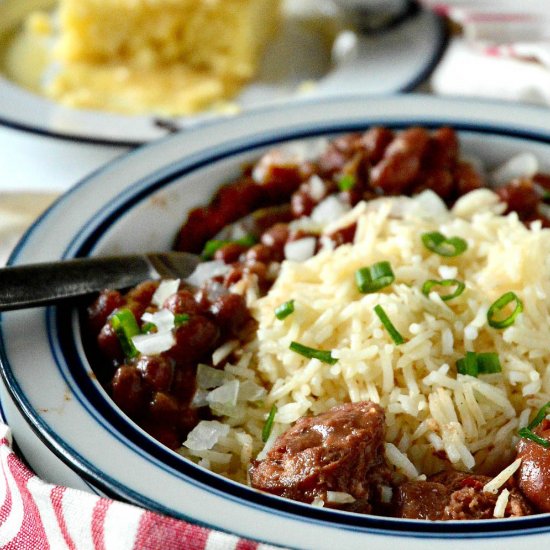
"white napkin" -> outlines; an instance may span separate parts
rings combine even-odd
[[[432,75],[430,83],[433,91],[439,94],[484,97],[546,105],[550,105],[550,2],[542,0],[455,0],[446,1],[422,0],[421,4],[446,16],[461,28],[460,36],[454,37],[440,63]]]

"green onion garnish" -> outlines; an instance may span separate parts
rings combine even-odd
[[[542,198],[543,202],[550,202],[550,191],[546,190],[544,190],[542,194]]]
[[[290,300],[278,306],[275,310],[275,315],[278,320],[283,320],[294,312],[294,300]]]
[[[523,310],[523,305],[520,299],[515,293],[510,291],[504,294],[491,305],[487,313],[487,319],[488,323],[491,327],[500,329],[508,327],[514,323],[516,318]],[[503,319],[495,319],[496,315],[502,311],[510,302],[515,302],[515,307],[511,314],[507,317]]]
[[[550,409],[550,402],[547,402],[538,412],[532,421],[529,423],[527,427],[522,428],[517,432],[521,437],[529,439],[542,446],[545,448],[550,448],[550,441],[547,440],[539,436],[532,431],[533,429],[543,422],[548,413],[548,409]]]
[[[465,358],[458,359],[456,363],[457,371],[461,374],[476,377],[480,374],[492,374],[502,372],[501,364],[498,355],[493,352],[478,353],[474,352],[466,352]]]
[[[277,411],[276,405],[273,405],[270,411],[262,430],[262,440],[264,443],[268,440],[272,430],[275,416]]]
[[[212,260],[217,250],[221,249],[223,247],[228,244],[236,244],[240,245],[244,247],[250,247],[257,243],[257,239],[251,235],[247,235],[243,237],[235,240],[223,240],[215,239],[207,241],[201,254],[201,258],[204,260]]]
[[[466,241],[459,237],[446,237],[442,234],[438,232],[429,232],[421,235],[422,242],[426,248],[439,255],[447,257],[454,257],[459,255],[466,251],[468,246]]]
[[[329,350],[320,350],[309,347],[294,341],[290,343],[289,349],[307,358],[311,359],[315,358],[322,362],[332,365],[336,364],[338,360],[332,356],[332,352]]]
[[[129,358],[136,357],[139,353],[132,341],[132,337],[141,334],[141,332],[135,317],[132,311],[126,308],[122,308],[116,310],[110,317],[109,321],[120,343],[124,355]]]
[[[361,268],[355,272],[355,279],[358,290],[362,293],[370,293],[375,292],[392,284],[395,278],[390,262],[383,261],[374,264],[368,267]]]
[[[337,184],[340,190],[343,191],[348,191],[352,189],[355,185],[356,181],[355,177],[349,174],[345,174],[338,180]]]
[[[405,340],[392,323],[383,308],[379,305],[374,307],[374,311],[382,323],[396,345],[400,345],[406,342]]]
[[[456,289],[452,293],[446,294],[439,294],[440,298],[444,301],[448,301],[453,299],[459,296],[464,292],[465,288],[465,284],[459,280],[453,279],[446,279],[442,280],[428,280],[423,284],[422,289],[422,293],[428,297],[434,287],[451,287],[456,286]]]
[[[153,332],[156,327],[156,326],[154,323],[148,322],[144,324],[143,324],[141,328],[141,333],[143,334],[147,334]]]
[[[190,318],[188,314],[184,313],[182,314],[176,314],[174,317],[174,323],[176,327],[178,327],[188,322]]]

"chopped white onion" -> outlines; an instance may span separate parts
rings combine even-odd
[[[233,407],[236,405],[239,392],[240,381],[236,380],[232,380],[228,382],[210,392],[207,397],[207,401],[213,406],[221,405],[225,407]]]
[[[426,190],[413,197],[413,203],[417,214],[421,216],[428,216],[431,218],[443,217],[448,215],[448,209],[445,203],[436,193],[431,190]]]
[[[327,496],[326,500],[328,503],[343,504],[353,503],[356,499],[350,494],[345,492],[335,491],[327,491]]]
[[[193,451],[200,451],[212,449],[219,439],[228,435],[230,427],[217,421],[201,421],[188,435],[186,441],[182,444]]]
[[[212,355],[212,364],[215,366],[219,364],[230,355],[233,351],[239,347],[239,340],[231,340],[226,342],[215,350]]]
[[[537,158],[534,154],[527,152],[515,155],[511,158],[491,172],[490,176],[491,182],[496,187],[504,185],[517,178],[529,178],[535,175],[539,170],[539,163]]]
[[[266,389],[250,380],[245,381],[240,383],[240,387],[238,397],[238,401],[257,401],[265,396],[266,392]]]
[[[207,262],[203,262],[199,263],[194,271],[185,281],[191,285],[199,287],[208,280],[214,277],[227,274],[232,269],[231,266],[226,264],[222,261],[218,260]]]
[[[326,191],[325,185],[322,179],[317,175],[313,174],[308,181],[309,187],[309,194],[315,202],[320,202],[325,195]]]
[[[453,279],[457,278],[458,270],[456,266],[448,266],[442,265],[438,268],[438,272],[440,276],[444,279]]]
[[[380,487],[380,498],[381,502],[387,504],[391,503],[393,496],[393,490],[391,486],[388,486],[384,485]]]
[[[204,364],[199,364],[197,367],[197,372],[196,377],[197,387],[201,389],[210,389],[222,386],[226,382],[229,380],[229,375],[222,370],[216,369]]]
[[[208,405],[207,396],[209,392],[205,390],[201,389],[196,389],[195,393],[191,402],[191,407],[196,408],[198,408],[203,407]]]
[[[166,309],[162,309],[154,313],[146,312],[142,315],[141,320],[146,323],[150,323],[154,324],[157,328],[157,332],[167,332],[172,330],[175,326],[174,319],[175,319],[174,314],[170,311]]]
[[[311,217],[315,222],[325,224],[333,221],[344,215],[351,209],[349,205],[341,200],[336,195],[330,195],[315,207],[311,215]]]
[[[152,298],[151,303],[161,308],[165,301],[165,300],[177,292],[179,288],[180,283],[180,279],[170,279],[161,281]]]
[[[505,515],[506,508],[509,500],[510,492],[508,489],[503,489],[496,501],[494,510],[493,515],[496,518],[503,518]]]
[[[320,238],[321,249],[324,250],[331,251],[335,250],[336,246],[336,244],[333,239],[332,239],[327,235],[322,235]]]
[[[320,507],[320,508],[324,507],[324,501],[318,496],[317,495],[311,503],[312,506],[316,507]]]
[[[172,348],[175,344],[175,338],[172,332],[168,331],[169,332],[161,332],[132,336],[132,341],[136,349],[141,353],[145,355],[157,355]]]
[[[315,254],[316,242],[316,238],[312,237],[307,237],[295,241],[287,242],[285,245],[284,250],[285,258],[292,261],[301,262],[310,258]]]

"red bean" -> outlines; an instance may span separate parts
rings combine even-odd
[[[352,243],[354,239],[357,226],[355,223],[348,226],[338,230],[330,234],[329,237],[338,247],[343,244]]]
[[[176,315],[185,313],[190,314],[201,313],[201,307],[192,292],[183,288],[165,300],[163,307],[167,309]]]
[[[282,261],[284,258],[284,248],[289,236],[289,229],[287,224],[279,223],[273,226],[262,234],[261,239],[261,243],[271,248],[273,256],[276,261]]]
[[[247,251],[247,247],[237,243],[229,243],[216,250],[214,255],[214,259],[223,261],[226,264],[231,264],[239,260],[239,257]]]
[[[441,197],[442,199],[447,200],[453,196],[455,188],[455,183],[451,172],[447,169],[434,167],[422,172],[418,178],[418,184],[412,190],[412,194],[416,194],[427,189],[431,190]]]
[[[497,189],[497,193],[500,197],[508,206],[508,211],[516,211],[521,219],[529,219],[536,215],[540,197],[533,184],[532,180],[526,179],[516,179],[508,184]]]
[[[265,245],[260,243],[255,245],[249,249],[246,253],[246,261],[257,262],[261,262],[267,264],[272,260],[272,252],[271,248]]]
[[[217,323],[221,328],[224,333],[232,335],[237,335],[240,330],[252,319],[243,297],[236,294],[230,293],[217,298],[211,307],[211,311]]]
[[[392,131],[386,128],[380,127],[373,127],[363,134],[361,140],[368,159],[371,164],[376,164],[381,160],[387,147],[394,137],[394,135]]]
[[[134,288],[127,293],[125,297],[128,301],[137,302],[146,306],[150,304],[152,297],[159,285],[159,281],[146,281],[139,284]]]
[[[458,138],[455,131],[451,128],[447,127],[442,127],[435,130],[430,138],[425,155],[424,162],[426,167],[444,169],[449,169],[454,167],[458,161],[459,153],[459,145]]]
[[[310,216],[313,210],[317,203],[311,196],[308,191],[309,190],[301,188],[292,195],[291,200],[291,207],[292,213],[295,218],[299,218],[305,216]]]
[[[154,391],[165,391],[169,390],[172,382],[174,369],[174,363],[172,359],[161,355],[156,355],[152,356],[141,356],[137,362],[136,367],[141,373],[144,382]]]
[[[115,372],[111,385],[113,401],[125,412],[131,415],[139,413],[143,407],[146,394],[143,384],[141,375],[136,367],[128,365],[122,365]]]
[[[145,425],[146,431],[154,438],[164,445],[171,449],[175,450],[182,446],[182,438],[179,431],[175,426],[171,426],[160,424],[151,423]]]
[[[453,171],[453,175],[455,182],[455,186],[457,194],[459,197],[478,188],[486,187],[481,176],[470,163],[462,162],[458,162]]]
[[[119,362],[125,358],[118,338],[108,321],[102,328],[97,338],[98,347],[104,356],[112,361]]]
[[[175,334],[176,344],[165,354],[181,364],[191,364],[196,363],[206,356],[209,352],[213,351],[214,347],[218,341],[219,335],[219,329],[211,320],[204,316],[200,315],[195,315],[190,318],[188,322],[182,325],[176,329]]]
[[[520,489],[523,493],[537,508],[541,512],[550,512],[550,450],[530,440],[522,439],[518,446],[518,458],[522,459],[520,467],[518,471],[518,484]],[[550,428],[540,430],[536,430],[536,434],[550,442]]]
[[[92,305],[88,309],[88,316],[91,328],[93,333],[97,334],[106,322],[110,314],[116,309],[122,306],[124,303],[121,293],[115,290],[109,290],[107,289],[102,291]]]
[[[159,390],[158,392],[154,393],[148,407],[151,418],[156,422],[170,424],[174,424],[178,421],[179,405],[177,399],[173,396]]]

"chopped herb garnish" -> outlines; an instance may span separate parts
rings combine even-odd
[[[311,359],[315,358],[322,362],[332,365],[336,364],[338,360],[332,356],[332,352],[329,350],[321,350],[309,347],[294,341],[290,343],[289,349],[307,358]]]
[[[348,191],[352,189],[355,185],[356,184],[356,180],[354,176],[349,174],[343,174],[345,175],[341,176],[337,183],[338,186],[341,191]]]
[[[375,292],[392,284],[396,280],[390,263],[386,261],[382,261],[360,269],[355,272],[355,279],[358,290],[362,293],[370,293]]]
[[[487,319],[488,323],[491,327],[500,329],[509,327],[514,323],[516,318],[523,310],[523,304],[519,298],[515,293],[510,291],[504,294],[491,305],[487,313]],[[496,317],[506,306],[515,301],[515,306],[511,314],[504,318],[498,319]]]
[[[294,300],[290,300],[278,306],[275,310],[275,315],[278,320],[283,320],[294,312]]]
[[[212,260],[217,250],[222,248],[228,244],[236,244],[240,245],[244,247],[250,247],[257,243],[257,239],[251,235],[247,235],[241,238],[233,240],[223,240],[215,239],[207,241],[201,254],[201,258],[204,260]]]
[[[438,232],[431,232],[422,234],[421,238],[425,247],[436,254],[447,257],[454,257],[459,255],[466,251],[468,246],[466,241],[459,237],[446,237],[442,234]]]
[[[545,448],[550,448],[550,441],[539,436],[532,431],[535,428],[540,424],[541,424],[547,415],[550,408],[550,402],[547,402],[538,412],[535,416],[533,420],[529,423],[527,427],[521,428],[517,433],[523,438],[529,439],[540,445]]]
[[[378,317],[396,345],[400,345],[406,342],[405,340],[392,323],[383,308],[379,305],[374,307],[374,311]]]
[[[460,374],[477,377],[481,374],[491,374],[503,372],[498,355],[493,352],[478,353],[474,352],[467,352],[464,358],[457,360],[456,364],[457,370]]]
[[[117,309],[110,317],[109,321],[113,330],[117,336],[123,352],[125,356],[129,358],[135,357],[140,354],[132,342],[132,338],[137,335],[141,334],[141,332],[135,317],[132,311],[126,308]]]
[[[438,291],[438,294],[443,301],[448,301],[453,299],[459,296],[464,292],[465,288],[465,284],[459,280],[453,279],[445,279],[443,280],[428,280],[423,284],[422,289],[422,293],[427,296],[437,287],[456,287],[454,291],[450,293],[446,294],[440,294]]]
[[[542,194],[542,198],[543,202],[550,202],[550,191],[546,190],[544,190]]]
[[[144,323],[141,328],[141,333],[143,334],[147,334],[153,332],[155,328],[156,330],[156,326],[155,324],[151,322],[146,322],[148,323]]]
[[[268,440],[272,430],[275,416],[277,411],[276,405],[273,405],[270,411],[262,430],[262,440],[264,443]]]
[[[176,327],[178,327],[188,322],[190,318],[188,314],[184,313],[182,314],[176,314],[174,317],[174,323]]]

